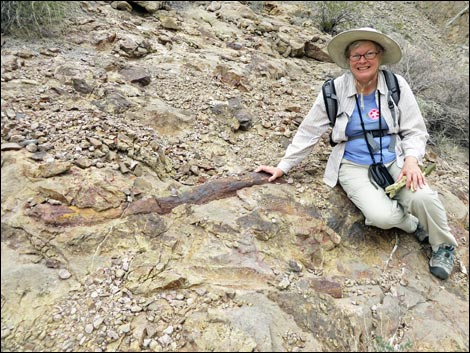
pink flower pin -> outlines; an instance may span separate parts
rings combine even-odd
[[[380,115],[379,112],[379,110],[374,108],[369,111],[368,115],[371,120],[378,120]]]

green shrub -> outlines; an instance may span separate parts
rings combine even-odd
[[[386,340],[380,336],[378,336],[374,339],[376,340],[374,347],[373,347],[375,352],[401,352],[408,351],[409,347],[410,349],[412,345],[412,343],[408,341],[404,344],[400,345],[393,345],[388,341],[390,340]]]
[[[55,31],[61,29],[65,19],[74,13],[79,7],[79,2],[73,1],[1,1],[1,28],[2,34],[11,34],[31,36],[39,36],[50,35]]]
[[[355,1],[313,1],[313,5],[316,9],[317,14],[313,17],[317,23],[318,28],[322,31],[334,35],[338,33],[338,26],[351,23],[353,19],[353,15],[357,5]]]
[[[247,2],[242,2],[240,3],[245,3],[256,13],[262,13],[263,10],[265,5],[266,1],[245,1]]]

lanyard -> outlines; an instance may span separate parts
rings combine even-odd
[[[366,142],[371,158],[374,164],[376,164],[376,162],[373,154],[372,149],[368,141],[366,132],[363,120],[361,111],[358,100],[357,94],[355,94],[356,105],[357,107],[361,123],[361,125]],[[380,97],[380,93],[377,89],[379,105],[378,103],[379,109],[379,131],[382,131],[381,116],[381,106]],[[380,132],[380,162],[383,163],[382,146],[382,135]]]

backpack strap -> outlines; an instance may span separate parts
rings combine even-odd
[[[334,84],[334,79],[329,79],[322,84],[322,89],[325,106],[330,123],[330,127],[334,127],[336,121],[338,101]],[[332,139],[332,135],[330,131],[330,144],[333,148],[336,144]]]
[[[329,79],[323,84],[322,88],[323,96],[328,117],[330,121],[330,127],[334,127],[337,114],[337,108],[338,100],[337,98],[333,79]]]
[[[382,70],[384,74],[387,86],[390,92],[391,92],[391,97],[397,106],[400,99],[400,90],[397,78],[395,74],[394,74],[390,71],[386,70]],[[389,108],[391,108],[390,105],[389,103]]]
[[[382,71],[384,75],[389,92],[388,97],[387,95],[388,106],[392,115],[393,120],[396,125],[396,119],[394,107],[393,101],[397,105],[397,107],[400,99],[400,90],[397,78],[395,74],[394,74],[390,71],[386,70],[382,70]]]

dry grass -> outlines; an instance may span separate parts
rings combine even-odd
[[[400,63],[394,66],[393,71],[402,75],[407,80],[416,96],[427,125],[431,138],[431,143],[436,144],[445,138],[452,140],[455,144],[465,147],[469,147],[468,114],[469,78],[467,73],[460,69],[458,63],[453,63],[451,58],[434,59],[426,52],[410,45],[402,45],[403,51],[403,58]]]
[[[1,28],[2,34],[10,34],[18,36],[37,37],[49,36],[63,29],[67,19],[74,15],[79,10],[79,2],[75,1],[1,1]]]

